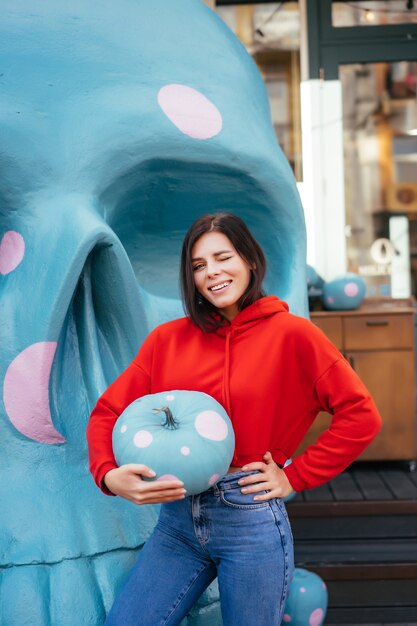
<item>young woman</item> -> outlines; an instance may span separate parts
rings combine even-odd
[[[150,333],[132,363],[99,399],[88,424],[90,467],[97,484],[105,493],[118,495],[138,504],[162,503],[159,520],[105,622],[109,626],[177,626],[210,582],[218,576],[223,626],[279,626],[293,569],[293,551],[291,531],[282,498],[293,492],[318,486],[344,470],[370,442],[380,428],[380,418],[368,392],[342,355],[311,322],[288,313],[288,306],[274,296],[265,296],[261,286],[266,271],[264,254],[242,220],[231,214],[222,213],[200,217],[185,235],[181,261],[181,288],[187,317],[163,324]],[[196,496],[188,497],[180,481],[143,481],[155,473],[143,464],[117,467],[112,450],[112,431],[115,421],[127,405],[142,395],[176,389],[195,390],[210,394],[224,406],[232,421],[237,442],[229,473],[211,488]],[[334,414],[330,428],[301,455],[288,462],[320,410]]]

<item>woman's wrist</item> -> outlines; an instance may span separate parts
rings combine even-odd
[[[111,495],[118,495],[114,493],[109,485],[107,480],[112,473],[113,472],[118,468],[114,468],[110,470],[106,472],[106,473],[103,477],[101,482],[102,486],[102,490],[110,494]]]

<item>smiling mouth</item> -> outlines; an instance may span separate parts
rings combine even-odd
[[[230,285],[232,281],[226,281],[224,282],[219,284],[208,288],[210,292],[217,292],[221,291],[225,289]]]

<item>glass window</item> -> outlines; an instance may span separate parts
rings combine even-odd
[[[414,8],[414,3],[410,0],[396,0],[380,1],[332,2],[332,26],[337,27],[369,26],[417,23],[417,8]]]
[[[264,80],[269,96],[272,120],[278,142],[286,155],[298,181],[302,180],[300,94],[300,19],[298,2],[285,2],[276,6],[269,4],[249,4],[215,8],[218,14],[241,41],[254,59]]]
[[[343,95],[343,118],[348,269],[364,276],[368,286],[368,297],[386,296],[407,297],[407,290],[417,295],[417,101],[416,96],[417,62],[389,63],[358,65],[345,65],[340,67]]]

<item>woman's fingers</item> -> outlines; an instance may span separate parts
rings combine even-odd
[[[148,481],[141,478],[147,476],[152,477],[156,475],[151,469],[144,465],[138,464],[128,464],[109,471],[105,476],[105,484],[111,492],[138,504],[157,503],[165,502],[179,499],[185,496],[185,490],[182,481],[178,480],[155,480]]]
[[[143,476],[147,478],[155,478],[156,474],[154,470],[145,465],[139,464],[127,464],[119,468],[125,471],[127,475],[133,475],[139,478]],[[156,489],[164,489],[169,488],[180,487],[184,484],[181,480],[177,479],[171,480],[157,480],[143,481],[143,486],[151,490]]]
[[[264,471],[267,467],[266,463],[262,462],[253,462],[242,467],[242,471],[247,472],[259,470],[257,471]]]
[[[281,498],[286,496],[293,491],[292,487],[288,480],[287,476],[283,470],[279,468],[273,460],[270,451],[263,456],[265,463],[253,463],[244,467],[245,471],[258,470],[259,473],[243,477],[238,481],[241,488],[242,493],[250,494],[263,491],[268,492],[262,494],[258,493],[254,497],[254,501],[263,501],[275,498]]]
[[[127,490],[128,495],[128,499],[138,504],[146,504],[161,503],[180,499],[186,497],[186,491],[179,481],[159,481],[152,483],[141,481],[140,484],[136,483],[135,487]]]
[[[186,494],[184,489],[182,488],[180,489],[169,489],[161,491],[144,492],[140,492],[135,494],[131,496],[132,501],[138,504],[152,504],[168,502],[177,500],[185,498]]]
[[[143,481],[137,482],[134,496],[137,503],[142,504],[162,503],[177,500],[185,497],[186,493],[183,482],[179,480],[167,480]]]
[[[142,481],[142,485],[144,489],[152,491],[154,490],[158,490],[162,491],[166,489],[172,489],[176,488],[183,487],[184,483],[179,480],[157,480],[153,481]]]
[[[268,482],[258,483],[250,487],[243,488],[241,491],[246,494],[254,494],[254,501],[264,501],[269,500],[275,498],[280,498],[284,497],[288,495],[287,491],[284,486],[279,485]],[[268,493],[258,493],[264,491]]]
[[[138,475],[142,475],[148,477],[155,477],[155,471],[143,464],[136,464],[132,463],[123,465],[119,468],[127,473],[133,473]]]
[[[239,485],[247,485],[262,482],[263,482],[270,479],[265,475],[265,472],[254,474],[242,478],[238,481]]]
[[[253,493],[261,491],[268,490],[272,487],[271,486],[269,482],[259,482],[254,485],[244,487],[241,489],[242,493]]]
[[[282,496],[283,495],[279,492],[275,491],[269,491],[267,492],[269,493],[256,495],[253,499],[256,501],[265,501],[276,498],[281,498]]]

